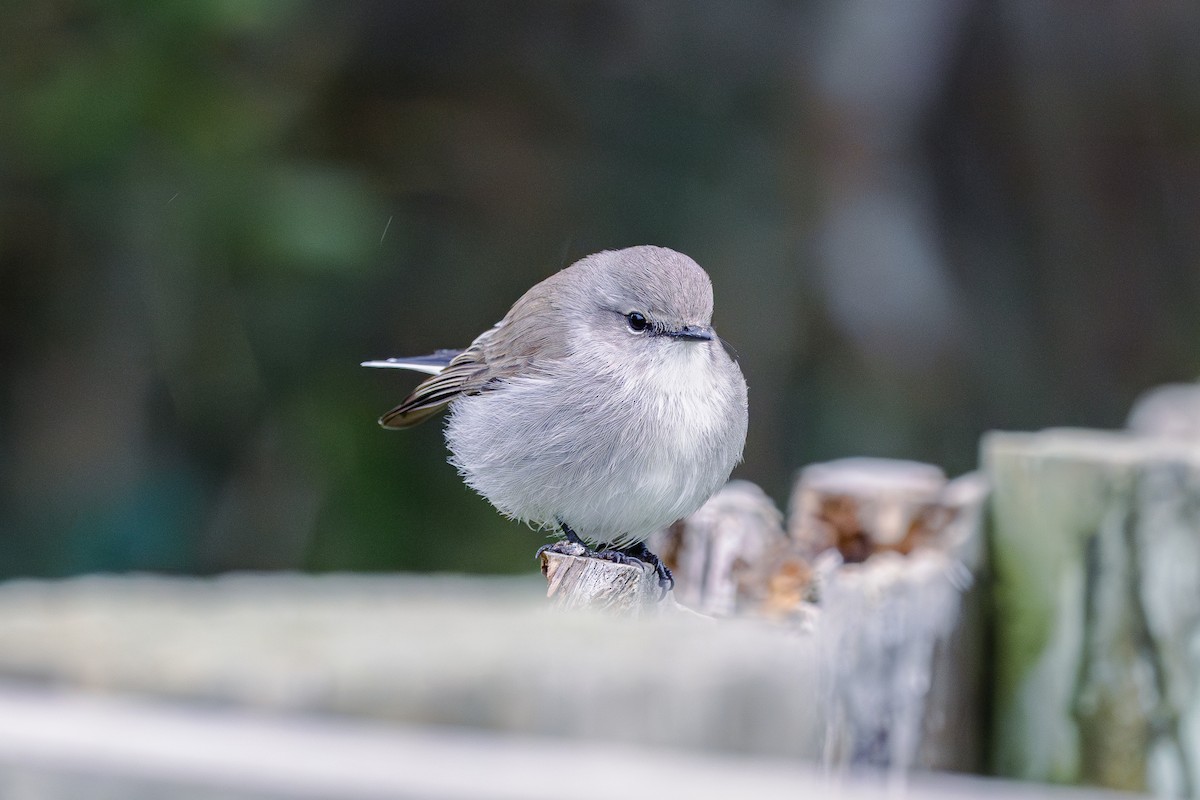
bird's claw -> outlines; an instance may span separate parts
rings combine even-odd
[[[657,555],[650,551],[644,543],[640,543],[630,552],[612,549],[595,552],[596,556],[617,563],[635,566],[645,564],[652,567],[658,579],[659,586],[662,591],[659,600],[665,599],[668,593],[673,589],[675,582],[670,570]]]

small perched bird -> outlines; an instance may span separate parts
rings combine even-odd
[[[643,544],[649,534],[695,511],[725,483],[742,454],[747,427],[747,388],[740,369],[723,348],[711,324],[713,296],[709,275],[691,259],[666,247],[641,246],[590,255],[530,288],[497,325],[479,335],[466,350],[441,350],[427,356],[364,362],[363,366],[402,368],[431,374],[406,399],[379,419],[383,428],[410,428],[449,405],[445,434],[452,462],[466,482],[506,516],[537,526],[559,529],[569,541],[593,547],[599,557],[621,562],[636,559],[654,565],[664,586],[671,585],[670,572]]]

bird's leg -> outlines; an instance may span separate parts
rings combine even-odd
[[[567,541],[571,543],[578,544],[586,548],[587,546],[575,532],[572,528],[560,519],[558,522],[559,527]]]
[[[591,552],[591,550],[574,531],[569,525],[568,525],[560,519],[557,521],[559,529],[563,533],[566,542],[579,545],[589,552]],[[561,545],[561,542],[552,542],[542,546],[536,551],[535,558],[540,558],[543,553],[548,550],[553,550],[557,545]]]

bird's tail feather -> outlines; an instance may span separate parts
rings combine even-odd
[[[381,426],[391,429],[398,429],[412,427],[437,413],[457,395],[457,388],[461,383],[461,376],[457,374],[458,370],[442,375],[454,358],[462,354],[461,350],[444,349],[425,356],[394,358],[362,362],[362,366],[371,367],[404,369],[424,373],[435,377],[426,378],[405,401],[382,416],[379,421]]]
[[[461,353],[461,350],[443,349],[428,355],[411,357],[393,358],[365,361],[360,364],[365,367],[405,369],[432,375],[440,374],[455,356]]]

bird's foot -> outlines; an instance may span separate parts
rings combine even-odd
[[[547,552],[553,552],[565,555],[580,556],[592,552],[585,545],[564,540],[560,540],[543,545],[539,547],[535,554],[535,559],[541,559],[542,555]]]
[[[580,556],[594,551],[564,522],[557,520],[558,525],[565,538],[561,540],[542,545],[535,553],[535,559],[540,559],[544,553],[550,551],[566,555]]]
[[[628,549],[629,555],[636,559],[652,566],[658,578],[659,584],[663,591],[663,597],[673,589],[675,582],[671,571],[656,554],[650,551],[643,541]]]
[[[589,555],[604,560],[619,564],[631,566],[640,567],[642,563],[639,559],[624,551],[617,549],[606,548],[602,549],[589,550]]]
[[[635,566],[648,565],[652,567],[658,579],[659,586],[662,591],[660,599],[664,599],[674,586],[674,580],[671,572],[656,554],[652,553],[642,542],[625,549],[610,548],[593,551],[594,556],[617,563]]]

